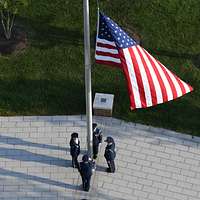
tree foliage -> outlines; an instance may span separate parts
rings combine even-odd
[[[14,24],[15,16],[19,13],[21,8],[28,6],[28,0],[0,0],[0,5],[1,23],[3,28],[4,34],[7,40],[9,40],[11,38],[12,34],[12,32]]]

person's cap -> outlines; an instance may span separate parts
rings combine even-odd
[[[92,126],[93,130],[97,127],[97,123],[92,123]]]
[[[112,137],[108,136],[105,141],[105,142],[110,143],[114,141]]]
[[[74,138],[78,138],[78,133],[75,132],[71,134],[71,137]]]
[[[82,161],[87,162],[85,161],[89,161],[89,157],[86,153],[84,156],[83,154]]]

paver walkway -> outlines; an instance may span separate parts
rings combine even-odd
[[[92,178],[92,183],[90,193],[81,191],[81,179],[76,169],[71,168],[71,158],[69,152],[69,140],[72,132],[78,132],[80,137],[81,143],[82,155],[85,151],[86,143],[86,125],[85,116],[32,116],[30,117],[0,117],[0,200],[59,200],[79,200],[83,199],[92,200],[200,200],[200,138],[176,133],[174,132],[133,123],[127,123],[123,121],[112,118],[100,117],[94,117],[93,121],[98,123],[103,130],[104,138],[108,135],[115,137],[117,151],[116,164],[117,168],[115,174],[109,174],[105,172],[107,166],[103,156],[105,144],[102,144],[100,154],[97,160],[97,169]]]

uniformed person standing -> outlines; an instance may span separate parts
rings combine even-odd
[[[114,173],[115,171],[115,164],[114,160],[116,156],[115,147],[115,143],[113,138],[108,136],[105,141],[106,143],[107,141],[107,147],[106,145],[104,156],[106,160],[108,165],[107,172],[109,172]]]
[[[98,154],[99,148],[99,146],[102,142],[102,132],[100,128],[98,128],[96,123],[94,123],[92,124],[93,130],[93,159],[96,159]]]
[[[82,160],[82,162],[80,162],[79,167],[79,171],[82,178],[82,183],[84,192],[85,191],[89,191],[90,187],[90,182],[92,174],[92,165],[91,158],[90,160],[88,155],[83,155]]]
[[[78,133],[73,133],[71,134],[70,147],[70,153],[72,157],[72,166],[73,168],[77,167],[77,169],[79,164],[78,161],[78,157],[80,153],[80,141],[78,137]]]

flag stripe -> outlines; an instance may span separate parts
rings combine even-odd
[[[146,101],[146,97],[144,88],[144,84],[143,83],[141,74],[139,68],[140,67],[137,59],[135,54],[133,50],[133,48],[128,48],[130,55],[131,61],[133,64],[134,69],[137,82],[138,85],[141,102],[141,106],[142,105],[141,107],[146,107],[147,106]]]
[[[163,96],[161,86],[163,83],[158,74],[157,72],[156,74],[156,69],[154,63],[153,64],[151,60],[148,56],[143,48],[138,45],[138,49],[140,49],[140,53],[141,52],[144,59],[146,63],[146,67],[149,71],[149,76],[151,76],[152,80],[153,83],[152,83],[155,89],[156,97],[158,105],[159,103],[163,103]],[[161,80],[161,84],[160,82]]]
[[[116,46],[115,42],[113,42],[103,39],[97,38],[97,43],[107,44],[112,46],[115,47],[116,47]]]
[[[181,89],[182,93],[181,96],[187,93],[186,92],[186,91],[184,86],[180,80],[177,76],[174,76]]]
[[[126,74],[126,78],[128,83],[129,89],[129,93],[132,94],[130,97],[131,100],[133,98],[135,103],[130,105],[133,108],[141,108],[142,106],[141,104],[140,93],[137,80],[136,77],[136,75],[133,64],[129,50],[127,48],[122,50],[123,54],[121,60],[123,65],[123,69],[125,70]],[[123,55],[124,55],[124,58],[126,59],[123,59]],[[133,99],[131,102],[132,103]],[[128,74],[127,72],[128,70]]]
[[[191,91],[189,85],[184,82],[178,77],[174,74],[172,74],[172,72],[167,69],[164,65],[160,63],[166,70],[168,73],[173,75],[180,87],[182,92],[182,95],[179,96],[181,96]]]
[[[99,64],[108,65],[116,67],[121,67],[121,63],[118,63],[110,61],[96,60],[96,63]]]
[[[133,85],[131,82],[133,79],[129,76],[131,75],[130,73],[130,69],[128,69],[128,67],[126,63],[126,60],[125,55],[123,51],[124,50],[119,50],[120,52],[122,65],[123,65],[123,69],[122,67],[125,76],[128,90],[128,91],[130,102],[131,107],[130,105],[131,110],[132,110],[138,107],[137,106],[136,104],[138,104],[137,101],[136,96],[135,98],[135,93]],[[140,99],[138,99],[139,105],[140,103]],[[131,69],[133,70],[133,65]]]
[[[186,93],[191,92],[193,90],[191,86],[187,84],[183,81],[180,79],[180,80],[184,86],[185,88]]]
[[[115,58],[110,56],[105,56],[95,55],[96,60],[109,61],[111,61],[119,64],[120,63],[121,63],[120,59]]]
[[[119,53],[117,48],[116,47],[115,43],[104,39],[97,38],[96,49],[95,60],[96,58],[96,63],[100,64],[111,65],[116,65],[118,68],[121,61],[119,57]]]
[[[156,90],[155,85],[153,81],[153,79],[150,72],[151,66],[148,65],[149,63],[148,59],[145,59],[145,56],[144,51],[143,53],[141,46],[140,48],[138,44],[136,47],[136,48],[141,58],[144,68],[148,81],[149,86],[150,90],[151,99],[152,105],[154,105],[158,104]],[[152,74],[153,76],[153,73]]]
[[[145,69],[145,67],[142,62],[142,58],[139,53],[137,47],[138,46],[133,46],[132,48],[134,52],[139,65],[138,68],[140,71],[140,73],[141,75],[144,88],[145,94],[146,103],[147,107],[154,105],[152,103],[151,93],[149,83]]]
[[[160,73],[157,67],[156,68],[156,64],[152,58],[148,53],[144,48],[143,50],[144,52],[147,57],[147,58],[149,61],[155,73],[156,79],[157,77],[158,83],[157,82],[156,87],[159,87],[160,86],[162,98],[159,102],[162,103],[168,100],[168,96],[166,86],[165,88],[165,84],[163,78],[162,78]]]
[[[97,45],[96,50],[97,51],[108,52],[114,54],[118,54],[118,50],[116,49],[111,49],[102,47],[98,47]]]
[[[119,57],[120,59],[119,54],[114,54],[106,52],[96,51],[96,55],[101,56],[106,56],[110,57],[117,58],[119,59]]]
[[[151,61],[154,65],[153,64],[155,71],[156,69],[157,76],[158,76],[160,80],[159,81],[162,91],[163,97],[163,102],[169,101],[173,99],[173,95],[172,90],[170,85],[169,80],[166,76],[166,75],[162,69],[161,67],[153,56],[151,56],[145,49],[146,54],[150,57],[148,58],[152,60]]]
[[[110,49],[115,49],[117,48],[109,44],[99,43],[98,41],[97,45],[98,47],[102,47]]]
[[[170,82],[171,89],[173,93],[173,97],[174,99],[178,97],[182,96],[182,92],[181,88],[173,74],[163,65],[158,61],[159,66],[161,66],[162,70],[165,72],[166,76]]]
[[[142,82],[143,86],[145,98],[143,99],[147,101],[146,102],[142,104],[146,105],[143,107],[147,107],[152,106],[152,102],[150,89],[147,77],[142,60],[140,56],[136,46],[134,46],[133,48],[132,46],[133,52],[137,61],[138,66],[137,67],[138,72],[137,74],[139,75],[138,78],[141,82],[140,85]]]

